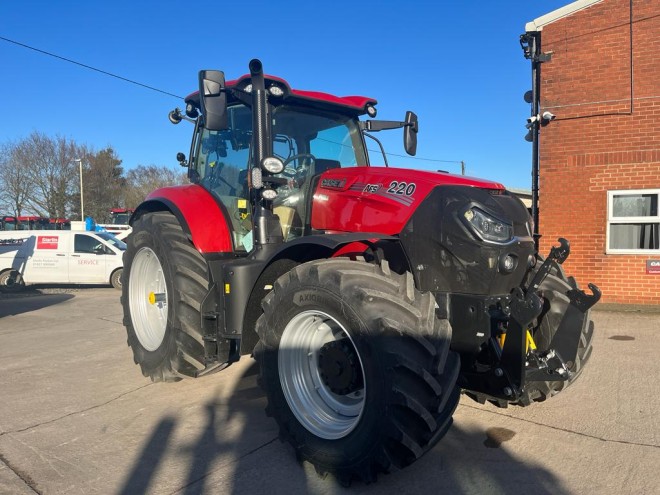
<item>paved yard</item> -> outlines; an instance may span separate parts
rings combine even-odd
[[[500,409],[479,405],[464,397],[456,412],[454,424],[443,441],[419,462],[400,472],[380,477],[376,484],[343,488],[330,478],[319,479],[311,468],[297,464],[289,446],[278,441],[276,424],[263,413],[265,398],[256,384],[254,361],[247,359],[214,376],[171,384],[153,384],[142,376],[126,344],[117,290],[109,288],[62,289],[41,295],[0,299],[0,494],[105,494],[284,493],[509,494],[660,494],[660,358],[660,314],[595,311],[596,332],[593,358],[579,381],[565,393],[533,407]]]

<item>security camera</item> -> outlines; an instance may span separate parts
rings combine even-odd
[[[536,116],[531,116],[526,119],[528,124],[532,124],[538,120],[539,119],[538,115],[534,115]]]
[[[547,121],[551,121],[555,119],[556,117],[555,115],[548,111],[544,111],[542,115],[542,120]]]

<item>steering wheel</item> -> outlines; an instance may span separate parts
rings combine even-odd
[[[310,153],[300,153],[291,156],[283,161],[284,169],[284,173],[287,175],[297,176],[302,174],[300,173],[304,171],[309,167],[304,166],[305,161],[302,162],[300,169],[289,168],[289,170],[293,170],[293,172],[286,173],[288,163],[289,164],[296,159],[306,159],[310,161],[309,166],[310,166],[316,161],[316,157]]]

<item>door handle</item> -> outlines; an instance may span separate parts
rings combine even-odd
[[[73,254],[70,256],[75,257],[80,257],[80,255],[78,254]]]

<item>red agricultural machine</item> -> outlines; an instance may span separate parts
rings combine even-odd
[[[187,96],[185,114],[177,109],[169,114],[173,124],[185,119],[195,125],[189,158],[179,152],[177,158],[188,170],[191,184],[155,190],[134,212],[125,256],[122,300],[129,344],[144,375],[158,382],[211,374],[252,353],[260,368],[259,381],[268,398],[267,412],[280,425],[281,437],[291,444],[299,458],[313,464],[319,473],[332,473],[341,480],[374,480],[377,474],[409,465],[435,445],[448,429],[461,391],[478,401],[525,406],[557,394],[576,380],[590,356],[593,326],[588,313],[601,294],[592,284],[590,295],[579,289],[574,279],[565,276],[561,264],[569,254],[569,243],[562,238],[545,259],[536,253],[531,219],[524,205],[499,183],[441,173],[371,166],[364,137],[376,131],[403,128],[405,151],[415,155],[418,126],[417,115],[408,111],[403,121],[376,121],[375,99],[292,89],[284,79],[264,75],[259,60],[249,62],[250,74],[227,82],[222,72],[207,70],[199,73],[199,91]]]
[[[117,237],[118,239],[123,240],[130,234],[132,230],[129,224],[129,221],[134,211],[133,209],[119,208],[114,208],[110,210],[110,217],[111,215],[110,223],[106,224],[99,224],[99,226]]]

